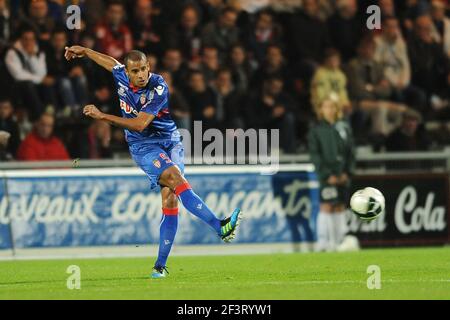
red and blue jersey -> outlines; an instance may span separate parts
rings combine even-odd
[[[151,122],[149,126],[141,132],[133,131],[125,129],[125,133],[126,139],[129,145],[141,142],[147,143],[151,142],[180,141],[180,135],[175,123],[171,117],[169,110],[169,92],[168,87],[162,76],[157,74],[151,73],[147,86],[143,88],[135,88],[131,83],[125,71],[125,65],[116,65],[113,69],[112,74],[113,74],[120,102],[120,106],[123,118],[136,118],[139,112],[144,112],[155,115],[155,119]]]

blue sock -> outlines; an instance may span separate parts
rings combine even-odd
[[[177,231],[178,223],[178,207],[173,209],[163,209],[163,215],[162,220],[160,226],[160,240],[159,247],[158,258],[155,264],[156,267],[165,267],[170,252],[172,247],[175,236]]]
[[[175,193],[180,199],[184,207],[193,214],[200,219],[206,223],[215,230],[218,235],[222,234],[221,233],[221,222],[203,201],[200,197],[193,192],[189,184],[186,183],[179,186],[175,189]]]

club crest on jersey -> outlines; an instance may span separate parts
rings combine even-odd
[[[157,94],[161,96],[164,90],[164,87],[162,85],[158,85],[155,89],[155,90],[157,93]]]
[[[159,160],[155,159],[154,161],[153,159],[153,165],[158,168],[161,168],[161,164]]]
[[[140,102],[143,106],[146,102],[146,95],[144,92],[140,97]]]

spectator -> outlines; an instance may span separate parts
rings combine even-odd
[[[161,46],[161,38],[156,31],[153,26],[152,13],[152,0],[135,0],[133,7],[133,15],[131,20],[130,18],[129,26],[132,33],[135,49],[140,50],[146,52],[155,52],[160,53],[162,49]]]
[[[249,52],[257,62],[260,66],[264,62],[266,51],[269,45],[275,44],[279,44],[281,39],[281,31],[280,27],[273,21],[274,19],[273,15],[268,11],[259,11],[256,17],[256,21],[254,25],[250,30],[247,41],[249,48]]]
[[[432,0],[432,7],[431,14],[433,21],[434,25],[433,32],[433,37],[442,47],[444,51],[448,58],[450,58],[450,18],[446,16],[446,5],[445,1],[441,0]]]
[[[394,0],[378,0],[378,5],[380,8],[382,17],[396,17],[396,10]]]
[[[0,132],[7,132],[9,135],[9,139],[7,144],[4,150],[4,159],[10,160],[14,158],[20,143],[20,133],[18,125],[14,117],[13,112],[13,107],[11,103],[8,99],[0,99]]]
[[[230,56],[228,65],[230,66],[232,74],[232,80],[235,86],[236,90],[242,93],[248,91],[250,81],[252,77],[254,71],[252,66],[248,60],[247,53],[242,45],[238,44],[233,46],[230,52]]]
[[[237,91],[235,89],[232,82],[232,75],[229,69],[224,68],[218,71],[217,76],[212,87],[213,90],[216,96],[216,118],[222,129],[235,128],[244,128],[244,123],[240,111],[243,99],[242,95]]]
[[[30,1],[28,9],[28,18],[24,22],[32,26],[36,33],[39,40],[41,44],[46,45],[50,40],[52,32],[55,27],[55,22],[49,14],[48,4],[46,0],[34,0]]]
[[[61,140],[53,135],[54,123],[54,118],[51,114],[45,113],[40,116],[40,118],[36,121],[34,129],[24,140],[20,145],[17,154],[17,159],[24,161],[40,161],[63,160],[69,160],[69,155]]]
[[[358,13],[358,4],[356,0],[339,0],[337,3],[337,8],[336,12],[328,21],[328,27],[330,31],[330,35],[332,46],[340,51],[342,58],[345,63],[356,56],[356,44],[358,44],[362,38],[365,25]]]
[[[16,83],[15,90],[15,98],[21,101],[26,108],[32,118],[37,118],[41,113],[45,111],[46,106],[50,106],[54,109],[56,105],[56,97],[53,88],[55,80],[47,75],[46,55],[40,48],[37,43],[34,31],[25,27],[20,33],[20,37],[7,52],[5,59],[5,63],[8,71],[11,76]]]
[[[94,120],[87,130],[87,139],[86,139],[88,150],[87,154],[89,159],[100,159],[111,158],[112,154],[110,146],[111,142],[111,128],[110,124],[104,121],[98,120]]]
[[[439,44],[435,42],[432,36],[433,23],[430,16],[425,15],[416,19],[414,28],[414,32],[408,41],[408,48],[410,61],[412,69],[412,83],[417,86],[425,90],[428,100],[434,96],[438,96],[447,89],[447,79],[449,71],[449,61]],[[428,118],[432,111],[430,110],[423,115]]]
[[[183,90],[186,88],[186,83],[188,75],[188,70],[184,63],[182,54],[180,50],[176,48],[168,48],[164,53],[162,60],[161,68],[171,73],[172,78],[174,86]],[[153,71],[154,69],[153,65],[152,67]]]
[[[207,85],[211,85],[216,77],[218,71],[220,67],[220,63],[218,49],[214,47],[208,47],[208,46],[203,48],[202,53],[202,61],[200,66],[200,70],[203,74]]]
[[[58,109],[66,118],[72,114],[81,114],[80,110],[88,101],[88,95],[87,80],[81,66],[73,64],[68,64],[65,58],[64,59],[65,48],[67,44],[67,36],[64,30],[58,30],[53,33],[51,40],[51,45],[47,55],[48,76],[53,78],[61,100],[63,105]]]
[[[401,17],[402,25],[406,34],[413,32],[414,26],[414,21],[419,17],[423,15],[427,15],[429,12],[429,5],[427,0],[408,0],[403,3],[402,13]]]
[[[109,2],[106,13],[106,18],[96,26],[95,31],[97,40],[98,50],[119,60],[123,57],[123,55],[133,49],[133,40],[131,32],[128,27],[124,22],[125,18],[124,5],[119,1],[116,0]]]
[[[192,71],[189,77],[188,86],[188,90],[186,93],[186,97],[192,113],[192,121],[202,121],[202,123],[204,130],[211,128],[219,128],[219,124],[216,119],[216,101],[214,92],[207,86],[205,78],[202,72],[198,71]]]
[[[170,94],[170,108],[171,114],[178,128],[182,129],[191,130],[191,113],[186,99],[182,93],[178,88],[174,86],[171,73],[167,71],[161,71],[160,74],[166,82],[168,86]]]
[[[12,26],[10,16],[10,14],[6,0],[0,0],[0,54],[7,45],[9,41],[12,31]]]
[[[389,135],[386,141],[386,149],[393,152],[408,151],[425,151],[430,148],[431,142],[423,126],[420,126],[422,119],[421,115],[417,112],[412,110],[409,110],[404,113],[401,125]]]
[[[392,93],[392,88],[389,82],[385,77],[382,65],[375,60],[375,42],[370,36],[363,39],[358,47],[358,56],[350,61],[347,67],[347,75],[350,98],[354,100],[359,110],[356,112],[357,119],[354,124],[357,130],[363,132],[367,129],[367,121],[370,116],[372,123],[372,130],[375,135],[387,136],[401,120],[401,114],[406,108],[406,106],[389,102],[389,99]]]
[[[228,6],[221,11],[220,15],[216,21],[212,22],[205,26],[202,32],[202,45],[208,47],[216,47],[219,51],[222,56],[221,59],[222,61],[225,56],[226,52],[228,52],[232,45],[239,41],[239,30],[236,25],[237,16],[237,12],[233,9]]]
[[[257,95],[252,97],[249,103],[249,108],[246,112],[246,118],[248,122],[248,127],[256,128],[275,129],[280,129],[280,146],[283,151],[287,153],[291,153],[295,152],[297,146],[296,137],[296,120],[294,114],[296,108],[292,97],[283,90],[284,82],[282,78],[278,76],[273,76],[269,78],[265,78],[262,89],[258,91]]]
[[[170,28],[167,34],[166,45],[168,47],[176,47],[180,49],[184,58],[194,66],[200,64],[200,52],[202,44],[201,39],[201,27],[197,9],[192,5],[188,5],[183,9],[179,23],[171,27]]]
[[[260,66],[256,71],[253,76],[251,87],[260,89],[262,87],[263,81],[267,78],[274,76],[281,77],[284,83],[290,83],[289,73],[286,67],[286,62],[281,47],[274,45],[270,45],[267,49],[265,61]]]
[[[328,49],[325,53],[325,57],[322,66],[318,68],[312,80],[311,87],[311,94],[312,104],[315,110],[319,109],[321,103],[326,99],[330,97],[335,101],[341,110],[348,114],[351,112],[351,104],[348,96],[347,87],[347,79],[345,74],[341,69],[341,64],[340,55],[338,51],[334,49]]]
[[[393,93],[392,97],[395,101],[407,104],[424,113],[427,106],[427,99],[424,91],[415,86],[411,85],[411,70],[407,47],[406,43],[402,36],[398,20],[394,17],[387,17],[382,24],[382,32],[380,36],[375,37],[375,60],[382,65],[385,77],[389,83]]]

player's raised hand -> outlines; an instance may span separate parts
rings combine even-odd
[[[86,49],[87,48],[85,48],[81,46],[72,46],[70,47],[65,47],[65,56],[66,60],[72,60],[72,59],[84,57]]]
[[[86,105],[83,109],[83,114],[90,117],[94,119],[100,119],[100,121],[103,117],[103,113],[94,105]]]

